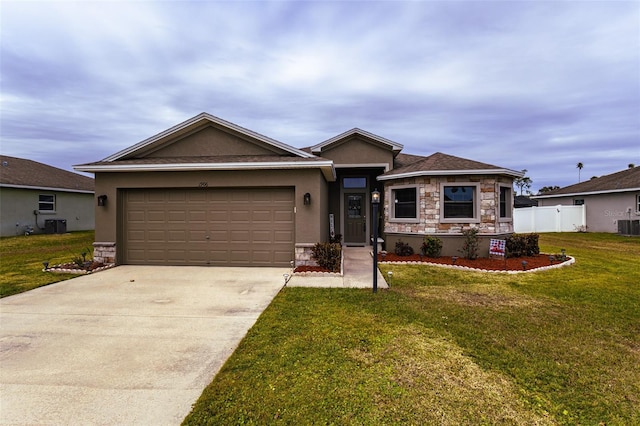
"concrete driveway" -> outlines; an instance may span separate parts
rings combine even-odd
[[[73,279],[0,300],[0,424],[117,424],[178,425],[189,412],[191,407],[247,332],[284,284],[283,274],[289,272],[284,268],[229,268],[121,266],[113,269]]]

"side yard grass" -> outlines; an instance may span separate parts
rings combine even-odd
[[[589,424],[626,425],[640,422],[640,239],[607,234],[541,234],[540,243],[543,252],[558,253],[563,248],[578,261],[571,267],[520,275],[486,274],[415,265],[380,265],[384,275],[393,269],[391,289],[372,294],[370,290],[283,288],[197,402],[183,424],[379,424]]]
[[[85,250],[91,249],[94,241],[94,231],[83,231],[64,234],[36,235],[9,237],[0,239],[0,297],[4,297],[56,282],[62,281],[77,276],[72,274],[42,273],[43,262],[48,261],[50,265],[68,262]]]

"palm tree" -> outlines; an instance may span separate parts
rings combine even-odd
[[[581,181],[580,177],[580,173],[582,169],[584,166],[582,162],[578,162],[576,166],[578,168],[579,172],[579,182]]]

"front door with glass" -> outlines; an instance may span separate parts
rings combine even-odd
[[[344,243],[348,245],[364,245],[366,242],[366,193],[344,193],[344,216],[345,220],[344,229]]]

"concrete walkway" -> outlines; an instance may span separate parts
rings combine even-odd
[[[343,276],[338,276],[326,274],[325,276],[319,275],[295,275],[289,279],[287,286],[292,287],[311,287],[334,288],[373,288],[373,259],[371,247],[343,247],[344,255]],[[377,284],[379,289],[388,289],[388,284],[378,269],[377,273],[378,277]]]

